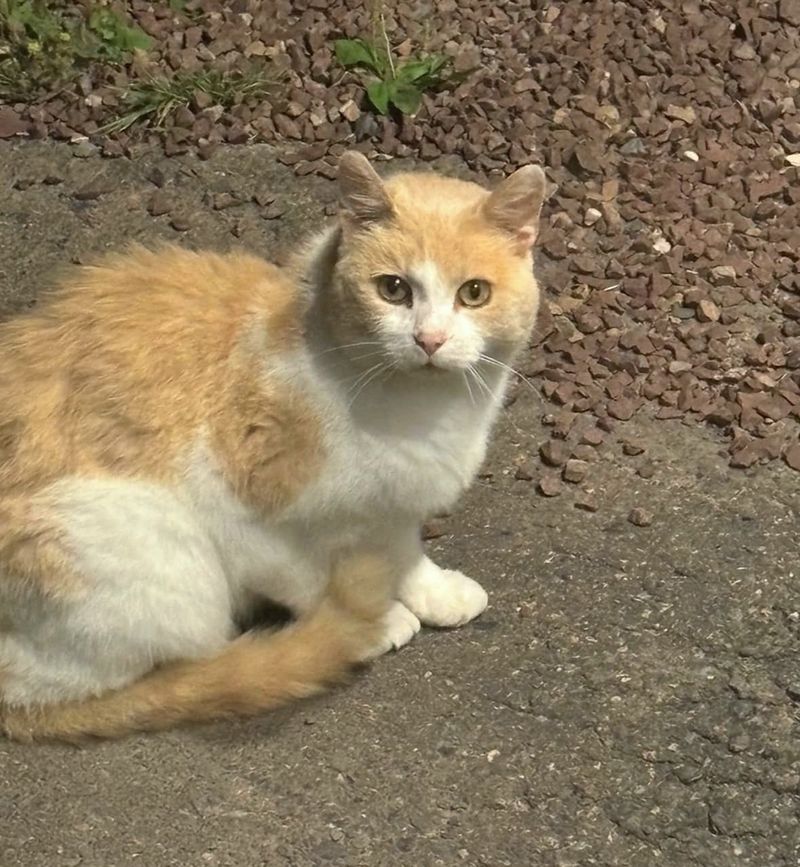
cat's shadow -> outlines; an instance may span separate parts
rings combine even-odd
[[[289,609],[265,598],[258,598],[246,613],[237,619],[236,624],[241,633],[253,630],[276,629],[287,625],[295,619]]]

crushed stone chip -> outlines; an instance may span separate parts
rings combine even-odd
[[[581,443],[586,445],[595,446],[601,445],[604,441],[604,433],[596,427],[591,427],[584,431],[581,438]]]
[[[532,481],[536,476],[537,470],[530,461],[524,461],[518,465],[515,470],[515,479],[525,481]]]
[[[696,309],[698,320],[702,322],[715,322],[719,320],[721,313],[720,309],[711,299],[702,299],[698,304]]]
[[[653,524],[654,516],[650,511],[640,507],[632,508],[628,518],[629,522],[638,527],[648,527]]]
[[[154,217],[161,216],[170,212],[173,202],[171,197],[164,190],[157,190],[150,198],[147,208],[149,214]]]
[[[541,477],[538,483],[538,489],[541,494],[546,497],[554,497],[560,495],[562,492],[562,486],[560,481],[557,476],[547,474]]]
[[[86,184],[78,189],[73,193],[73,197],[80,201],[93,201],[105,194],[113,191],[117,185],[115,181],[109,177],[98,176],[90,181]]]
[[[652,479],[656,472],[656,464],[652,461],[645,461],[637,470],[637,474],[644,479]]]
[[[645,447],[635,440],[626,439],[622,441],[623,454],[630,456],[637,456],[643,454],[645,450]]]
[[[562,466],[567,460],[569,456],[569,449],[563,441],[550,439],[541,446],[540,452],[543,462],[549,466],[556,467]]]
[[[440,538],[447,534],[446,524],[444,520],[440,519],[431,519],[424,524],[422,530],[422,535],[424,540],[430,540]]]
[[[180,215],[174,215],[170,220],[170,225],[175,231],[182,232],[188,231],[191,227],[192,223],[188,216],[178,214]]]
[[[632,400],[622,398],[608,402],[608,412],[613,418],[624,421],[631,419],[636,410],[636,405]]]
[[[784,459],[787,465],[793,470],[800,471],[800,443],[795,443],[787,448],[784,454]]]
[[[582,510],[592,512],[597,512],[599,508],[598,502],[593,492],[591,491],[583,490],[576,494],[574,502],[575,507]]]
[[[590,465],[587,462],[576,459],[568,459],[564,467],[563,474],[564,480],[571,483],[579,483],[584,481]]]

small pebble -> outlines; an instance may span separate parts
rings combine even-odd
[[[604,441],[604,433],[595,427],[593,427],[586,430],[583,434],[580,443],[592,446],[600,446]]]
[[[95,156],[98,152],[98,148],[88,140],[81,141],[73,145],[72,152],[74,157],[85,159]]]
[[[229,192],[221,192],[213,194],[211,198],[211,205],[214,210],[223,210],[239,204],[239,200]]]
[[[565,481],[572,483],[579,483],[584,480],[588,472],[589,466],[586,462],[575,459],[571,459],[566,461],[563,472],[563,477]]]
[[[158,167],[152,167],[146,174],[146,178],[153,184],[160,189],[163,188],[167,180],[166,176],[162,169]]]
[[[590,445],[584,444],[575,447],[572,452],[572,457],[573,457],[581,461],[593,461],[597,459],[597,453],[594,447]]]
[[[351,99],[350,99],[341,106],[340,111],[341,115],[351,122],[357,121],[361,115],[361,111],[357,104]]]
[[[593,513],[598,511],[599,507],[598,503],[592,492],[588,491],[582,491],[577,494],[574,503],[575,507],[585,511],[593,512]]]
[[[788,447],[784,454],[784,460],[789,467],[794,470],[800,471],[800,443],[795,443]]]
[[[642,479],[652,479],[656,472],[656,466],[654,462],[651,461],[647,461],[638,468],[637,473]]]
[[[591,226],[598,222],[602,217],[602,213],[595,208],[591,207],[585,211],[584,218],[584,224],[587,226]]]
[[[280,217],[284,214],[286,209],[283,204],[277,202],[273,202],[263,209],[262,214],[263,217],[268,220],[276,219]]]
[[[515,470],[515,479],[525,481],[530,481],[534,479],[536,474],[536,469],[530,461],[525,461],[518,465]]]
[[[424,524],[422,530],[422,535],[424,540],[428,540],[440,538],[447,534],[446,526],[444,521],[440,519],[431,519]]]
[[[739,753],[745,751],[749,746],[751,741],[750,737],[747,733],[742,732],[731,735],[728,741],[728,748],[731,753]]]
[[[543,462],[549,466],[556,467],[562,466],[566,461],[569,455],[568,449],[565,443],[561,441],[550,439],[540,447],[540,452]]]
[[[645,450],[644,446],[632,440],[625,440],[622,444],[622,448],[625,455],[630,456],[637,456],[643,454]]]
[[[629,518],[628,517],[629,522],[639,527],[649,527],[653,522],[653,514],[645,509],[637,507],[630,511]]]
[[[719,320],[721,313],[720,309],[714,302],[709,299],[703,299],[698,304],[696,310],[697,319],[702,322],[715,322]]]
[[[154,217],[163,215],[170,212],[172,205],[172,198],[164,191],[158,189],[151,197],[147,207],[148,213]]]
[[[545,475],[538,481],[538,489],[541,494],[546,497],[554,497],[560,495],[562,491],[562,486],[558,477],[551,475]]]
[[[711,269],[711,277],[714,282],[721,285],[730,285],[734,283],[737,277],[737,273],[734,267],[729,265],[723,265],[719,266],[716,266]]]
[[[182,232],[189,230],[191,227],[191,223],[187,216],[175,215],[170,219],[170,224],[175,231]]]

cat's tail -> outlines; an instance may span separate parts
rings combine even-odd
[[[165,665],[126,687],[87,700],[27,708],[0,705],[0,733],[21,741],[48,740],[77,741],[88,738],[115,738],[137,731],[166,729],[177,724],[209,721],[229,717],[253,715],[319,692],[346,679],[356,665],[368,659],[380,643],[382,624],[388,601],[388,564],[370,555],[345,557],[333,570],[329,592],[313,613],[278,631],[246,633],[229,644],[219,655],[202,660],[177,662]]]

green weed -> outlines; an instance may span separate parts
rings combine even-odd
[[[138,28],[127,23],[123,17],[108,7],[95,5],[87,9],[79,4],[41,0],[0,0],[0,99],[25,101],[62,86],[92,62],[97,61],[120,63],[126,54],[136,49],[147,50],[151,44],[151,38]]]
[[[105,56],[113,62],[119,63],[125,54],[137,50],[148,51],[152,45],[152,38],[136,26],[131,26],[114,11],[106,7],[98,6],[91,10],[88,17],[88,29],[96,38],[95,52],[98,57]]]
[[[162,128],[170,114],[182,106],[189,106],[195,93],[200,92],[210,95],[211,104],[229,108],[249,98],[263,98],[273,93],[279,78],[269,70],[259,68],[241,72],[224,72],[216,70],[187,73],[180,73],[170,78],[160,77],[132,83],[126,91],[124,98],[125,108],[124,113],[101,128],[99,133],[114,134],[127,129],[140,120],[146,120],[153,128]]]
[[[423,94],[459,83],[466,75],[454,72],[451,59],[445,55],[436,53],[424,53],[410,56],[400,61],[394,56],[387,32],[382,0],[375,0],[373,7],[373,38],[340,39],[336,41],[334,47],[337,60],[345,69],[353,69],[365,73],[364,86],[370,102],[379,113],[386,115],[393,109],[405,115],[413,115],[419,108]]]

